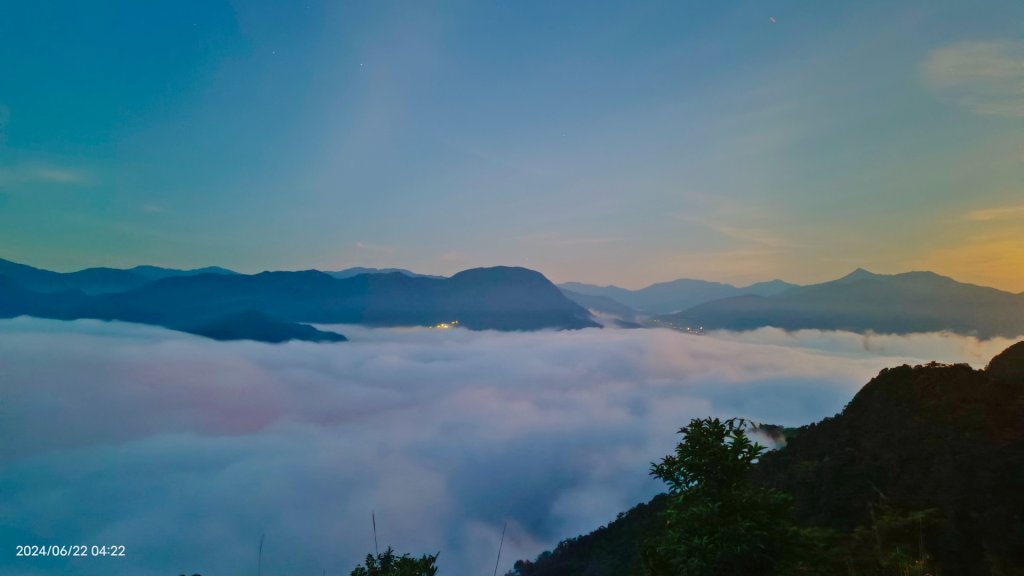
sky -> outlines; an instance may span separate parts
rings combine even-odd
[[[56,270],[149,264],[183,267],[220,265],[241,271],[395,265],[426,273],[448,274],[470,267],[504,264],[533,267],[552,279],[636,287],[681,277],[744,283],[777,278],[795,282],[823,282],[860,266],[881,274],[926,269],[966,281],[1024,292],[1024,5],[1017,0],[862,2],[542,2],[238,2],[180,1],[23,2],[4,7],[0,33],[0,257]]]
[[[1002,338],[985,341],[948,334],[880,335],[768,329],[697,337],[663,329],[514,333],[339,327],[351,340],[345,344],[221,342],[150,326],[89,320],[66,322],[22,317],[0,323],[0,547],[0,572],[6,575],[211,574],[255,573],[260,537],[264,536],[262,574],[348,574],[373,548],[372,517],[376,517],[380,546],[418,555],[439,552],[440,574],[492,574],[504,523],[509,522],[498,574],[570,537],[589,532],[664,489],[648,472],[650,463],[671,452],[689,418],[740,417],[788,426],[803,425],[837,413],[882,367],[938,361],[983,365],[1013,342]],[[17,558],[15,545],[125,545],[124,558]]]

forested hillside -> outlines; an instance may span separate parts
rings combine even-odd
[[[880,574],[1024,575],[1024,342],[996,357],[985,371],[961,365],[902,366],[881,371],[838,415],[789,432],[786,447],[762,455],[745,476],[752,489],[782,496],[787,508],[775,521],[788,539],[780,569],[772,570],[762,561],[763,574]],[[622,576],[658,573],[650,558],[673,529],[665,513],[675,496],[663,495],[632,510],[593,533],[566,541],[532,561],[519,561],[512,573],[522,576]]]

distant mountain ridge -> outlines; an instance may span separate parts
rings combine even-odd
[[[66,281],[68,276],[8,262],[11,275],[0,270],[0,317],[24,315],[58,319],[91,318],[153,324],[192,333],[274,341],[292,339],[339,340],[295,325],[311,323],[348,323],[378,326],[428,326],[456,320],[465,328],[504,330],[573,329],[599,326],[585,309],[566,298],[559,289],[538,272],[518,267],[497,267],[466,270],[447,278],[411,276],[401,272],[360,274],[342,279],[314,270],[295,272],[267,272],[251,275],[231,273],[174,273],[121,292],[90,293]],[[41,285],[51,290],[38,290]]]
[[[339,279],[348,278],[362,274],[399,273],[412,277],[422,277],[438,279],[444,278],[444,276],[422,274],[416,273],[406,269],[400,268],[378,268],[356,267],[352,267],[337,271],[328,271],[327,274]]]
[[[798,286],[779,280],[758,283],[743,287],[739,287],[729,284],[691,279],[680,279],[672,281],[657,283],[638,290],[631,290],[615,286],[599,286],[569,281],[558,286],[575,293],[590,296],[601,296],[623,304],[639,312],[655,315],[668,314],[685,310],[704,303],[726,298],[743,295],[752,295],[767,296],[778,294]]]
[[[948,332],[985,338],[997,336],[1016,337],[1024,334],[1024,295],[961,282],[932,272],[913,272],[885,275],[859,268],[836,280],[803,286],[777,281],[763,282],[740,288],[728,284],[685,279],[656,284],[640,290],[629,290],[614,286],[597,286],[572,282],[560,284],[566,296],[599,315],[611,318],[611,323],[695,329],[751,330],[764,327],[775,327],[788,330],[813,329],[887,333]],[[650,311],[681,307],[686,304],[693,304],[673,313],[654,313]]]
[[[0,258],[0,276],[8,277],[27,289],[39,292],[57,292],[71,290],[79,290],[87,294],[99,294],[121,292],[139,287],[151,281],[172,276],[187,276],[210,273],[221,274],[236,274],[233,271],[218,267],[209,267],[190,270],[183,270],[144,265],[128,269],[122,269],[102,267],[87,268],[79,271],[63,273],[46,270],[6,260]]]
[[[748,330],[771,326],[788,330],[813,329],[887,333],[949,332],[986,338],[996,336],[1014,337],[1024,334],[1024,295],[964,283],[927,271],[882,276],[860,268],[839,279],[804,287],[776,280],[742,287],[690,279],[659,283],[637,291],[569,282],[556,287],[540,274],[521,268],[497,267],[468,270],[448,278],[417,274],[404,269],[351,268],[334,272],[305,271],[241,274],[216,266],[185,271],[144,265],[129,269],[91,268],[65,274],[0,259],[0,313],[66,318],[84,317],[129,320],[185,329],[228,315],[255,310],[278,322],[353,323],[386,326],[435,324],[457,319],[470,329],[527,330],[547,328],[578,328],[597,325],[591,312],[606,325],[622,327],[663,326],[682,328],[700,326],[706,329]],[[699,302],[673,314],[653,314],[651,310],[676,308],[692,302]]]
[[[791,288],[771,296],[746,295],[708,302],[679,313],[662,316],[657,320],[669,325],[701,325],[708,329],[748,330],[768,326],[790,330],[805,329],[840,330],[887,333],[950,332],[987,338],[998,336],[1015,337],[1024,334],[1024,295],[960,282],[931,272],[911,272],[889,275],[875,274],[859,268],[851,274],[830,282]]]
[[[237,274],[237,272],[218,266],[211,266],[193,269],[177,269],[146,265],[139,265],[127,270],[145,277],[151,280],[155,280],[168,277],[179,276],[188,276],[202,274],[225,274],[230,275]]]
[[[14,279],[28,289],[44,292],[52,292],[77,289],[90,294],[96,294],[120,292],[136,288],[150,281],[179,276],[192,276],[202,274],[216,274],[233,275],[238,273],[232,270],[217,266],[213,266],[191,269],[179,269],[148,265],[140,265],[126,269],[103,267],[94,267],[72,272],[55,272],[5,260],[0,258],[0,274]],[[374,274],[399,273],[412,277],[423,277],[439,279],[444,276],[420,274],[401,268],[381,268],[352,267],[341,270],[324,272],[336,278],[348,278],[363,274]]]

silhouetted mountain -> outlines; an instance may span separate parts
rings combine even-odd
[[[28,290],[8,276],[0,275],[0,318],[10,318],[23,315],[43,316],[51,310],[54,302],[58,301],[68,306],[81,305],[89,301],[89,297],[81,291],[65,291],[58,293],[41,293]]]
[[[903,366],[883,371],[860,391],[840,415],[800,429],[788,442],[786,448],[766,455],[758,468],[758,478],[795,496],[796,516],[807,523],[845,531],[870,523],[873,505],[883,504],[903,510],[935,510],[940,521],[924,534],[926,548],[937,558],[945,574],[1020,574],[1024,561],[1024,461],[1024,378],[1007,376],[1024,374],[1020,344],[991,361],[996,370],[974,370],[966,365]]]
[[[1014,381],[1024,384],[1024,342],[1020,342],[1012,346],[996,357],[991,361],[986,370],[990,376],[999,380]]]
[[[145,265],[141,265],[127,270],[144,277],[149,280],[156,280],[169,277],[182,276],[189,276],[201,274],[237,274],[236,272],[219,266],[214,266],[184,270]]]
[[[77,289],[89,294],[99,294],[125,291],[146,284],[150,280],[141,275],[125,270],[110,268],[91,268],[62,274],[70,289]]]
[[[473,268],[460,272],[447,279],[413,279],[422,282],[433,282],[437,287],[425,292],[433,292],[437,309],[460,321],[461,325],[473,329],[528,330],[546,328],[575,328],[598,327],[584,308],[567,299],[558,288],[539,272],[517,267]]]
[[[307,325],[276,320],[260,312],[248,311],[224,315],[201,321],[193,321],[186,317],[176,318],[168,316],[159,321],[147,322],[114,314],[102,316],[77,314],[76,311],[94,309],[98,297],[88,295],[79,290],[47,293],[33,292],[25,289],[8,278],[0,275],[0,318],[10,318],[23,315],[68,320],[83,318],[99,318],[107,320],[125,320],[158,325],[219,340],[231,340],[246,339],[273,343],[294,340],[337,342],[347,340],[343,335],[333,332],[322,331]]]
[[[1024,333],[1024,296],[960,282],[929,272],[915,272],[881,276],[860,269],[851,274],[832,282],[790,289],[770,297],[744,296],[725,299],[697,306],[680,313],[659,318],[662,322],[675,325],[702,325],[706,328],[744,330],[770,326],[786,329],[837,329],[861,332],[902,333],[948,331],[986,338],[996,336],[1016,337]]]
[[[640,290],[630,290],[614,286],[598,286],[574,282],[564,283],[559,287],[582,295],[606,297],[648,314],[669,314],[690,308],[697,305],[721,299],[743,295],[758,295],[765,296],[778,294],[796,286],[779,280],[758,283],[745,287],[738,287],[728,284],[688,279],[681,279],[668,282],[654,284]]]
[[[129,270],[101,267],[89,268],[74,272],[62,273],[45,270],[5,260],[0,259],[0,276],[8,277],[26,289],[38,292],[56,292],[72,290],[80,290],[88,294],[100,294],[120,292],[139,287],[153,280],[171,276],[190,275],[206,273],[234,273],[223,268],[213,267],[191,270],[179,270],[147,266],[138,266]]]
[[[412,277],[423,277],[439,279],[444,276],[419,274],[402,268],[377,268],[355,267],[351,267],[339,271],[327,272],[326,273],[336,278],[348,278],[362,274],[395,273],[400,273]]]
[[[847,284],[863,280],[877,279],[884,276],[877,274],[868,271],[862,268],[858,268],[847,275],[833,281],[827,282],[822,284]]]
[[[374,273],[339,279],[318,271],[290,272],[266,272],[254,275],[206,273],[163,278],[124,292],[88,296],[81,291],[42,293],[26,289],[14,280],[0,287],[10,293],[2,308],[8,316],[21,314],[60,319],[93,318],[154,324],[185,331],[218,322],[226,315],[257,311],[284,322],[315,323],[354,323],[383,326],[428,325],[458,320],[461,326],[472,329],[531,330],[548,328],[568,329],[598,326],[584,309],[569,300],[541,274],[522,268],[497,267],[468,270],[447,278],[411,277],[401,273]]]
[[[299,340],[317,342],[340,342],[348,340],[343,335],[333,332],[320,330],[308,325],[279,321],[257,311],[244,311],[223,316],[185,331],[218,340],[253,340],[272,343],[277,343],[293,340]]]
[[[95,268],[69,273],[58,273],[0,259],[0,276],[9,278],[27,290],[39,292],[55,292],[77,290],[92,294],[129,289],[140,286],[148,281],[144,277],[127,271],[107,268]]]
[[[1024,575],[1024,427],[1024,343],[1019,343],[993,359],[986,371],[962,365],[903,366],[884,370],[862,388],[838,416],[788,431],[785,447],[765,454],[754,468],[754,481],[787,492],[793,499],[795,519],[803,529],[825,536],[832,545],[817,560],[849,567],[836,573],[883,574],[875,561],[878,548],[891,547],[901,525],[914,557],[927,553],[943,575]],[[515,574],[526,576],[630,576],[642,574],[641,550],[665,524],[657,515],[666,507],[662,495],[591,534],[570,539],[531,562],[518,562]]]
[[[743,287],[739,287],[739,291],[748,294],[763,296],[771,296],[780,294],[790,289],[799,287],[800,286],[777,279],[775,280],[767,281],[756,283]]]
[[[0,259],[0,277],[5,277],[15,282],[22,287],[39,291],[53,291],[57,289],[67,289],[61,274],[36,268],[2,259]],[[52,287],[58,288],[47,290]]]

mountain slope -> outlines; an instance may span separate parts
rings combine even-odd
[[[0,276],[8,278],[28,290],[39,292],[55,292],[77,290],[92,294],[124,290],[140,286],[148,281],[145,277],[128,271],[106,268],[93,268],[70,273],[61,273],[40,269],[6,260],[0,259]]]
[[[619,321],[623,321],[629,323],[635,323],[638,315],[637,311],[626,305],[611,298],[604,296],[597,296],[577,293],[562,287],[561,291],[565,296],[574,302],[593,312],[606,315],[613,317]]]
[[[974,575],[1024,575],[1024,466],[1024,343],[1017,344],[993,359],[986,371],[963,365],[903,366],[885,370],[865,385],[839,415],[789,432],[786,447],[766,454],[754,468],[754,481],[786,492],[793,498],[795,519],[803,527],[833,531],[841,542],[859,534],[870,542],[879,534],[872,529],[882,509],[901,510],[932,518],[928,525],[912,524],[914,546],[926,550],[941,569],[940,574]],[[640,576],[640,550],[661,528],[655,519],[666,503],[660,496],[593,533],[568,540],[532,562],[518,562],[514,573],[523,576]],[[840,556],[857,553],[856,549],[838,548],[832,551]]]
[[[871,504],[883,502],[909,510],[936,509],[943,522],[925,538],[927,546],[948,574],[1012,573],[1007,569],[1024,565],[1024,491],[1024,377],[1006,378],[998,367],[1010,364],[1017,374],[1024,372],[1024,363],[1007,350],[983,372],[964,365],[903,366],[883,371],[860,391],[839,416],[800,429],[784,449],[766,455],[758,469],[758,478],[795,496],[797,517],[811,524],[845,530],[871,522]]]
[[[864,332],[902,333],[948,331],[987,338],[997,336],[1015,337],[1024,334],[1024,296],[959,282],[930,272],[915,272],[893,275],[879,275],[860,270],[833,282],[789,289],[772,297],[740,296],[699,305],[680,313],[661,317],[661,321],[672,324],[700,324],[707,328],[743,330],[769,326],[787,329],[836,329]]]

